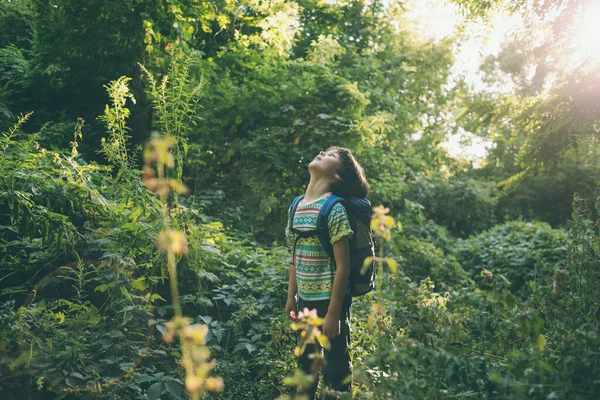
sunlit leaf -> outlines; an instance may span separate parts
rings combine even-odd
[[[538,351],[543,351],[545,348],[547,343],[546,339],[543,334],[538,334],[538,335],[535,341],[534,346]]]
[[[362,276],[363,275],[366,274],[366,273],[372,264],[374,258],[371,256],[367,256],[369,257],[366,257],[363,263],[363,265],[360,272]]]
[[[398,268],[398,264],[397,263],[394,259],[388,258],[387,257],[386,262],[387,264],[391,270],[394,274],[397,273]]]
[[[456,121],[466,114],[468,110],[468,107],[466,106],[457,109],[451,112],[451,116],[454,121]]]
[[[317,336],[317,339],[320,345],[325,349],[330,349],[330,342],[327,336],[323,334],[321,334]]]
[[[380,225],[379,219],[372,219],[371,222],[371,229],[375,230],[379,228],[379,223]]]
[[[390,216],[386,216],[385,219],[385,226],[388,228],[392,228],[394,225],[394,218]]]

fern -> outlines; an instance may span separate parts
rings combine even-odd
[[[125,106],[128,98],[135,104],[135,99],[128,86],[128,82],[132,79],[131,78],[123,76],[105,86],[112,102],[112,106],[106,105],[104,113],[98,119],[106,124],[109,134],[109,139],[102,138],[102,152],[106,157],[108,161],[119,169],[119,176],[132,174],[133,164],[128,155],[127,148],[128,141],[130,137],[128,134],[129,129],[126,124],[126,120],[130,117],[131,113],[129,109]]]
[[[193,129],[197,123],[204,84],[203,77],[200,78],[200,82],[195,85],[190,75],[190,69],[198,59],[192,56],[185,56],[173,46],[169,46],[169,70],[160,80],[143,65],[139,64],[141,68],[146,75],[150,84],[148,91],[155,113],[154,125],[163,137],[174,137],[177,143],[171,148],[175,159],[174,178],[180,180],[183,173],[183,160],[187,154],[188,148],[186,137]]]
[[[12,139],[16,133],[21,127],[30,117],[34,112],[29,112],[25,114],[20,114],[16,123],[6,132],[2,132],[2,137],[0,137],[0,145],[2,148],[2,153],[5,154]]]

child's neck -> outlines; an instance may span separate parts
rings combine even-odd
[[[318,199],[327,193],[331,191],[331,181],[324,179],[319,179],[311,177],[311,179],[307,187],[303,201],[304,202],[309,202]]]

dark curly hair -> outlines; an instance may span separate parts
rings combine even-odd
[[[365,198],[369,194],[370,186],[366,179],[363,169],[354,157],[351,151],[347,148],[342,148],[334,146],[327,149],[327,151],[336,151],[342,162],[342,168],[338,171],[341,181],[334,183],[332,187],[333,194],[345,198],[352,197]]]

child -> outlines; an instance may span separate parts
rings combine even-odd
[[[325,354],[326,363],[323,369],[323,380],[326,387],[341,392],[351,391],[352,364],[349,353],[351,296],[347,294],[350,267],[349,240],[353,233],[343,204],[338,203],[333,207],[328,219],[329,238],[333,247],[334,263],[330,258],[316,236],[305,238],[298,238],[290,268],[286,313],[293,321],[297,316],[297,310],[316,309],[318,316],[324,319],[322,331],[329,338],[331,347]],[[369,185],[365,178],[363,170],[352,155],[351,151],[345,148],[331,147],[325,152],[320,152],[309,165],[310,181],[304,197],[298,206],[293,218],[292,228],[298,231],[316,230],[318,212],[330,195],[344,197],[367,197]],[[299,366],[305,373],[314,375],[313,384],[307,392],[311,400],[315,398],[319,373],[318,369],[313,367],[313,360],[308,357],[315,351],[314,345],[308,345],[299,360]],[[288,226],[286,236],[297,240]]]

